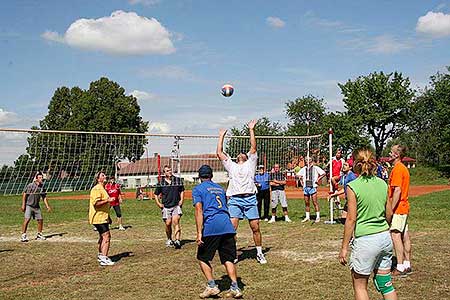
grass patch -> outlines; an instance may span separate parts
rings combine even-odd
[[[0,260],[3,270],[0,275],[0,299],[95,299],[107,297],[113,299],[197,299],[204,286],[204,281],[196,260],[195,229],[192,206],[189,201],[184,205],[183,228],[183,249],[177,250],[164,248],[165,236],[159,210],[153,201],[126,201],[122,207],[125,225],[133,226],[123,233],[113,229],[110,255],[119,262],[113,267],[100,267],[96,261],[96,241],[98,236],[87,223],[88,200],[54,200],[50,202],[54,210],[51,214],[44,211],[45,224],[44,233],[50,237],[46,242],[40,242],[32,240],[28,243],[18,243],[23,215],[20,211],[20,196],[0,197],[1,220],[0,245]],[[258,265],[254,258],[255,253],[250,230],[246,222],[242,222],[238,231],[238,244],[242,260],[237,264],[240,285],[244,288],[245,299],[327,299],[346,300],[354,298],[348,269],[339,265],[337,257],[343,231],[342,225],[300,223],[304,209],[303,201],[289,200],[290,215],[294,223],[287,224],[281,221],[274,224],[262,223],[263,241],[268,261],[267,265]],[[450,292],[446,266],[450,264],[450,250],[448,246],[450,210],[450,190],[411,199],[412,212],[409,220],[412,237],[414,275],[394,283],[401,299],[447,299]],[[229,281],[216,256],[214,263],[215,275],[223,289],[228,288]],[[327,203],[322,198],[321,203],[323,219],[327,219]],[[33,238],[36,231],[36,222],[31,221],[28,235]],[[375,299],[381,298],[370,283],[370,298]]]
[[[411,185],[444,185],[449,183],[449,179],[440,171],[435,168],[431,167],[421,166],[417,166],[419,167],[409,169],[410,175]]]

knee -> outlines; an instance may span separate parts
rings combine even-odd
[[[380,292],[383,296],[395,291],[395,289],[392,283],[392,280],[390,272],[389,274],[376,274],[373,279],[373,281],[374,285],[378,292]]]

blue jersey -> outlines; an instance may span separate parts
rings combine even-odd
[[[350,171],[346,174],[345,174],[341,177],[340,184],[341,185],[344,187],[345,196],[347,197],[347,189],[348,183],[349,183],[357,178],[357,175],[351,171]]]
[[[203,182],[195,187],[192,191],[193,204],[194,206],[198,203],[202,203],[203,213],[203,236],[210,236],[227,234],[236,232],[231,222],[226,201],[225,191],[221,186],[209,180]]]
[[[262,175],[259,173],[258,172],[255,176],[255,183],[257,183],[257,186],[258,190],[268,190],[270,187],[269,183],[270,179],[269,174],[266,172],[265,171]]]

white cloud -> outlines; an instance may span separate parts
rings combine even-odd
[[[390,35],[382,35],[376,37],[370,42],[366,52],[374,53],[387,54],[399,53],[398,52],[412,48],[412,45],[406,41],[402,41]]]
[[[13,123],[18,119],[16,113],[6,111],[0,108],[0,125],[5,125]]]
[[[281,19],[277,17],[274,17],[270,16],[266,18],[266,23],[270,26],[274,28],[282,28],[284,27],[286,23]]]
[[[131,5],[136,5],[140,4],[146,6],[152,6],[157,4],[161,2],[160,0],[128,0],[128,3]]]
[[[135,97],[140,101],[148,101],[153,100],[157,97],[154,94],[143,91],[135,90],[134,90],[130,93],[129,94],[134,96]]]
[[[441,12],[435,12],[429,11],[425,16],[421,16],[418,20],[416,27],[416,31],[434,37],[443,37],[450,36],[450,14],[445,14]]]
[[[80,19],[71,24],[63,36],[59,35],[57,32],[49,31],[44,32],[41,36],[45,39],[53,41],[62,42],[72,47],[88,50],[101,51],[111,54],[120,55],[170,54],[176,51],[171,39],[172,34],[154,18],[141,17],[134,12],[126,12],[119,10],[114,12],[109,16],[96,19]]]
[[[169,133],[170,131],[170,127],[167,123],[155,122],[150,122],[149,125],[149,130],[147,130],[151,133]]]

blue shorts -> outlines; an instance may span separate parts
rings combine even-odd
[[[259,212],[257,206],[257,200],[256,195],[252,195],[247,197],[236,197],[230,196],[228,203],[228,207],[231,218],[246,219],[251,220],[255,219],[259,219]]]
[[[306,196],[310,196],[316,193],[317,193],[317,189],[314,187],[304,187],[303,192],[304,190],[304,195]]]
[[[393,246],[389,230],[378,233],[359,237],[353,240],[351,246],[352,250],[350,258],[350,268],[355,272],[362,275],[370,275],[375,269],[384,270],[390,270],[392,262]]]

